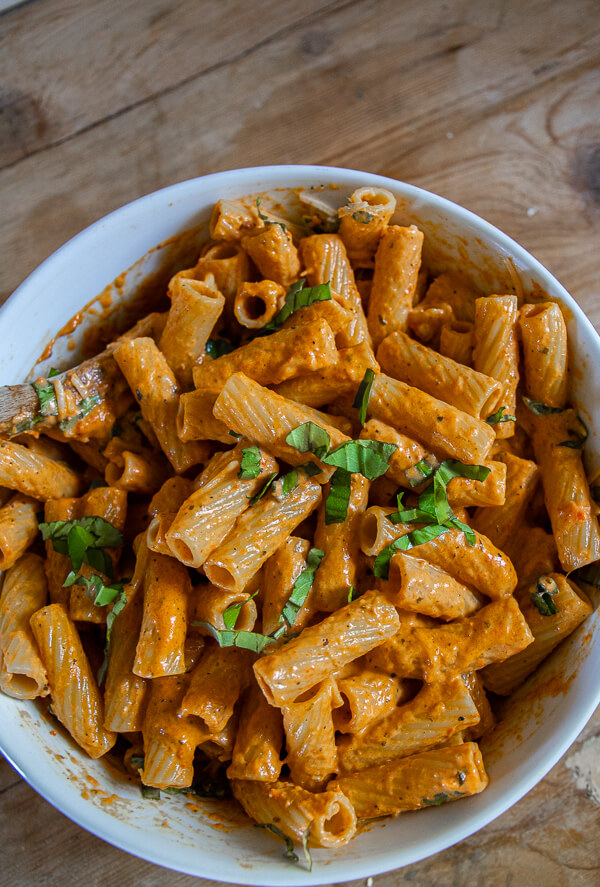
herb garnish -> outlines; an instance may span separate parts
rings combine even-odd
[[[504,414],[504,411],[508,408],[505,406],[501,406],[497,412],[487,417],[485,421],[491,425],[498,424],[506,422],[516,422],[516,416],[509,414]]]
[[[324,517],[326,526],[337,523],[343,523],[346,518],[351,492],[351,473],[344,468],[338,467],[331,478],[329,491],[325,503]]]
[[[243,448],[240,468],[238,475],[238,479],[254,479],[258,477],[260,473],[261,457],[261,452],[257,446],[252,446],[247,448]]]
[[[230,341],[224,338],[215,339],[210,338],[206,341],[205,348],[205,353],[212,359],[217,359],[220,357],[233,351],[235,347]]]
[[[258,589],[245,600],[232,604],[223,612],[223,621],[227,630],[234,630],[239,615],[242,608],[248,601],[253,599],[258,593]]]
[[[44,541],[51,541],[55,551],[71,558],[74,571],[79,571],[83,562],[112,578],[112,560],[104,548],[117,547],[123,545],[123,534],[105,519],[97,515],[65,521],[43,522],[38,525]]]
[[[534,401],[526,397],[523,397],[523,401],[528,408],[537,416],[541,416],[563,412],[563,408],[550,406],[540,402]]]
[[[536,590],[531,593],[531,600],[542,616],[551,616],[556,614],[560,611],[551,597],[558,593],[558,588],[556,583],[550,576],[541,576],[536,583]]]
[[[75,416],[63,420],[59,422],[59,427],[64,433],[72,430],[77,423],[88,415],[92,410],[101,400],[100,395],[95,394],[85,398],[78,402],[77,406],[79,411]]]
[[[58,415],[58,405],[53,384],[48,383],[44,385],[31,383],[38,397],[39,403],[39,410],[42,416],[53,416]]]
[[[202,621],[195,621],[191,624],[204,628],[218,642],[220,647],[237,647],[250,650],[259,653],[269,644],[275,642],[283,633],[283,626],[271,635],[267,636],[254,632],[239,630],[226,630],[222,631],[217,629],[210,623]]]
[[[275,825],[267,823],[255,823],[255,827],[259,828],[268,829],[276,835],[284,840],[286,845],[286,849],[284,855],[286,858],[298,864],[299,859],[293,848],[294,846],[292,839],[286,835]]]
[[[269,217],[262,213],[260,209],[261,199],[259,196],[256,200],[256,205],[259,218],[267,225],[275,224],[280,226],[285,234],[287,228],[284,223],[280,221],[276,221],[269,219]]]
[[[271,486],[275,480],[277,476],[277,472],[276,471],[270,474],[262,488],[258,493],[250,498],[249,502],[251,506],[255,505],[265,494]]]
[[[308,553],[305,568],[300,574],[296,580],[290,595],[282,610],[282,616],[288,624],[290,628],[293,627],[295,620],[299,611],[305,602],[313,584],[316,572],[325,554],[322,550],[315,548],[311,548]]]
[[[301,278],[291,285],[286,295],[283,306],[274,318],[263,327],[263,332],[272,332],[278,330],[288,319],[295,312],[316,302],[332,300],[332,295],[329,282],[311,287],[306,287],[306,278]]]
[[[358,388],[357,393],[353,402],[353,407],[358,408],[358,419],[362,428],[365,423],[368,405],[375,374],[371,368],[367,368],[360,384]]]

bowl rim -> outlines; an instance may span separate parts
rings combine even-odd
[[[369,185],[392,189],[414,203],[417,211],[428,206],[447,211],[452,219],[475,227],[486,245],[496,248],[500,246],[531,273],[539,277],[547,291],[565,305],[594,341],[600,359],[600,336],[580,306],[564,287],[538,259],[508,235],[482,217],[441,195],[391,177],[349,168],[317,165],[282,164],[238,168],[186,179],[136,198],[95,221],[64,243],[31,272],[0,308],[0,324],[22,319],[24,310],[38,298],[38,282],[50,275],[75,250],[83,249],[106,227],[127,222],[128,218],[156,202],[174,202],[192,187],[212,188],[222,183],[229,189],[241,184],[251,189],[279,187],[292,189],[316,178],[324,184],[339,184],[345,187]],[[335,872],[326,864],[311,872],[288,869],[287,883],[315,885],[377,875],[424,859],[448,848],[483,828],[524,797],[550,770],[572,744],[600,703],[600,684],[584,705],[578,700],[578,715],[565,718],[551,742],[542,743],[530,766],[529,772],[486,809],[444,830],[443,834],[424,838],[410,859],[398,859],[403,852],[391,849],[372,860],[352,860],[343,872],[343,862],[336,859]],[[112,845],[140,858],[189,875],[248,885],[278,885],[283,877],[274,869],[238,869],[225,872],[222,867],[202,861],[202,870],[178,863],[173,853],[164,852],[159,841],[153,844],[125,837],[123,824],[82,798],[76,803],[56,792],[55,777],[35,765],[22,752],[18,740],[3,737],[0,724],[0,751],[28,784],[53,806],[78,825]]]

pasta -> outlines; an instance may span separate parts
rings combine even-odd
[[[42,699],[90,757],[118,756],[152,798],[162,790],[233,796],[256,824],[307,847],[336,848],[350,841],[360,821],[459,800],[484,790],[489,781],[477,739],[493,735],[497,698],[512,694],[593,609],[582,586],[600,561],[599,508],[582,457],[588,431],[570,403],[567,329],[559,305],[532,296],[481,293],[456,269],[432,277],[420,228],[396,224],[394,195],[368,187],[355,190],[339,212],[339,229],[317,234],[310,225],[276,215],[255,199],[219,199],[210,218],[210,236],[194,267],[176,272],[168,285],[169,312],[147,316],[107,347],[95,391],[92,371],[85,370],[85,399],[78,401],[75,381],[35,380],[37,407],[26,424],[0,440],[0,569],[6,571],[0,599],[0,689],[18,699]],[[67,420],[72,405],[86,415]]]

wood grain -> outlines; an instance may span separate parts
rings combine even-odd
[[[189,177],[238,166],[273,163],[323,163],[380,172],[428,188],[474,210],[517,239],[558,276],[600,329],[600,17],[598,0],[362,0],[256,0],[252,5],[236,0],[35,0],[0,14],[0,200],[4,211],[0,220],[0,303],[46,256],[89,223],[142,194]],[[375,886],[458,887],[476,882],[489,887],[595,887],[600,881],[599,806],[578,786],[568,760],[587,741],[600,736],[598,711],[575,745],[538,786],[502,817],[459,845],[422,862],[374,879]],[[0,760],[0,828],[5,842],[0,881],[10,885],[180,887],[215,884],[164,870],[116,850],[65,819],[28,787],[6,763]]]

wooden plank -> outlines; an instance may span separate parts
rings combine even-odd
[[[0,131],[0,168],[88,128],[101,120],[144,102],[213,68],[227,64],[252,48],[263,45],[287,29],[296,27],[321,8],[340,5],[324,0],[303,0],[302,5],[288,0],[261,0],[261,15],[256,15],[256,4],[243,4],[233,0],[181,0],[175,4],[159,0],[96,0],[84,3],[73,0],[46,0],[33,11],[18,8],[0,20],[4,47],[0,58],[0,82],[5,83],[1,100],[3,127]]]
[[[521,3],[510,0],[500,28],[495,2],[473,5],[463,0],[452,6],[452,17],[440,27],[437,1],[406,5],[401,16],[393,0],[375,4],[350,4],[334,10],[215,71],[209,72],[181,87],[0,172],[2,203],[11,209],[0,225],[0,261],[4,270],[2,298],[49,253],[84,226],[130,199],[182,178],[231,167],[272,162],[339,162],[411,178],[394,160],[402,150],[439,143],[439,167],[444,167],[448,142],[444,135],[481,113],[493,114],[493,108],[552,76],[554,80],[594,58],[599,36],[583,19],[592,2],[577,0],[565,11],[570,29],[567,40],[560,28],[549,25],[546,40],[556,47],[553,74],[543,67],[548,54],[544,41],[533,42],[526,53],[514,53],[515,64],[506,65],[506,56],[517,43],[524,24]]]

